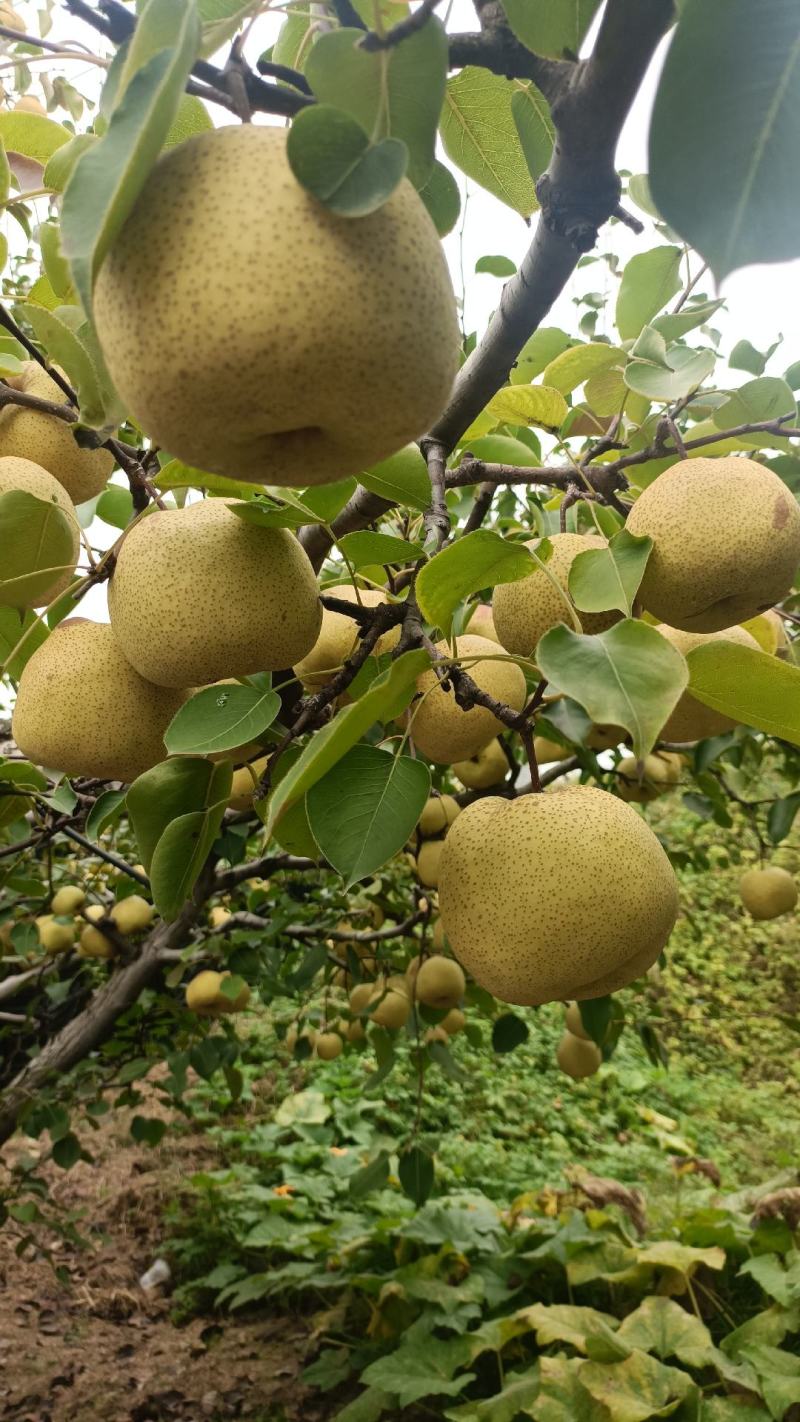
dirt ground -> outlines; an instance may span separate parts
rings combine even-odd
[[[3,1422],[242,1422],[312,1422],[319,1416],[299,1378],[308,1342],[308,1323],[292,1317],[246,1319],[196,1318],[180,1328],[171,1322],[169,1294],[143,1291],[138,1280],[160,1254],[163,1203],[191,1170],[214,1167],[213,1150],[204,1136],[169,1135],[155,1151],[132,1143],[122,1112],[113,1112],[86,1141],[96,1164],[79,1163],[66,1173],[49,1161],[43,1168],[53,1204],[78,1214],[77,1228],[95,1242],[87,1249],[53,1238],[50,1257],[14,1253],[25,1227],[9,1221],[0,1232],[0,1417]],[[24,1151],[30,1153],[33,1143],[18,1138],[7,1146],[0,1174]],[[59,1282],[54,1265],[69,1275],[69,1285]],[[157,1115],[155,1099],[148,1102],[147,1115]]]

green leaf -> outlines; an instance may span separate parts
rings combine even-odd
[[[554,1357],[541,1356],[539,1360],[540,1393],[533,1405],[531,1416],[538,1422],[584,1422],[610,1422],[610,1414],[607,1409],[597,1402],[579,1381],[579,1370],[583,1365],[579,1359],[568,1359],[561,1354]]]
[[[59,505],[21,490],[0,494],[0,532],[3,548],[2,573],[0,577],[0,602],[7,606],[38,604],[60,576],[74,567],[76,559],[76,527],[74,521]]]
[[[583,706],[595,724],[620,725],[631,734],[635,756],[640,759],[652,749],[665,722],[687,686],[689,675],[685,660],[651,625],[627,618],[601,634],[590,636],[577,634],[562,624],[542,636],[537,648],[537,663],[547,680]]]
[[[298,508],[295,500],[285,502],[266,497],[258,496],[245,502],[229,503],[228,508],[245,522],[264,528],[276,528],[281,527],[294,528],[325,521],[301,504]]]
[[[800,805],[800,792],[794,792],[784,798],[776,801],[770,806],[767,818],[767,832],[771,841],[777,844],[787,837],[790,832]]]
[[[214,125],[205,105],[199,97],[183,93],[180,100],[177,112],[165,138],[163,146],[165,150],[173,147],[195,135],[212,129]]]
[[[415,827],[430,792],[430,772],[424,762],[366,745],[356,745],[322,778],[309,789],[305,800],[310,828],[322,854],[344,878],[346,890],[378,869],[403,847]]]
[[[292,123],[287,140],[287,156],[296,180],[319,201],[339,216],[357,218],[374,212],[386,203],[406,173],[408,162],[408,148],[396,138],[387,138],[373,144],[364,130],[349,114],[328,104],[317,104],[301,110]]]
[[[311,487],[302,492],[302,503],[324,522],[331,522],[342,509],[355,492],[359,484],[355,477],[350,477],[328,484]]]
[[[686,0],[658,84],[650,130],[650,182],[655,200],[666,221],[705,258],[719,281],[734,270],[752,263],[787,260],[800,254],[800,212],[794,197],[800,183],[800,150],[796,141],[800,116],[800,14],[787,0],[766,0],[760,7],[755,28],[750,0]],[[697,143],[702,134],[702,161],[697,160]]]
[[[561,352],[567,349],[570,344],[570,337],[559,328],[540,327],[528,340],[522,348],[510,373],[511,385],[526,384],[531,382],[549,366]]]
[[[501,255],[487,255],[478,259],[475,266],[476,274],[488,274],[502,278],[513,276],[517,269],[516,264],[511,259]]]
[[[2,142],[0,142],[0,203],[5,204],[11,189],[11,171],[6,152]]]
[[[482,1401],[472,1401],[457,1407],[447,1409],[444,1415],[450,1422],[518,1422],[519,1418],[533,1417],[532,1405],[539,1392],[538,1370],[525,1373],[511,1373],[506,1375],[506,1382],[501,1391]]]
[[[98,839],[102,829],[110,823],[121,809],[126,799],[126,792],[109,790],[100,795],[94,803],[85,823],[85,833],[88,838],[94,840]]]
[[[356,532],[342,536],[338,541],[338,546],[347,559],[356,569],[370,565],[406,564],[414,561],[424,553],[422,545],[400,538],[380,533],[364,532]]]
[[[516,1014],[509,1012],[503,1014],[495,1020],[492,1030],[492,1047],[494,1051],[500,1054],[508,1053],[528,1040],[529,1034],[529,1028],[525,1021]]]
[[[216,763],[197,757],[181,757],[160,763],[137,778],[127,792],[127,805],[141,860],[149,874],[157,845],[171,822],[193,812],[204,812],[230,793],[231,766],[228,762]]]
[[[76,333],[54,312],[29,301],[21,307],[27,321],[53,361],[63,368],[70,382],[76,389],[78,395],[82,421],[94,428],[102,428],[106,422],[106,409],[97,372],[89,354]]]
[[[475,458],[490,463],[510,464],[519,467],[530,467],[536,458],[531,448],[520,440],[512,436],[493,433],[469,440],[469,450]]]
[[[313,735],[298,758],[265,803],[264,815],[266,832],[269,836],[281,815],[301,798],[332,768],[375,722],[393,719],[400,715],[415,694],[415,680],[430,664],[428,654],[420,650],[406,652],[390,665],[389,669],[377,677],[357,701],[337,713],[331,722]]]
[[[448,157],[465,174],[523,216],[529,217],[538,206],[533,183],[512,111],[512,98],[519,88],[514,82],[480,68],[468,66],[448,81],[440,128],[443,146]]]
[[[248,483],[240,482],[193,468],[173,458],[154,477],[154,482],[161,491],[167,492],[177,489],[188,488],[205,489],[211,494],[246,500],[253,499],[263,492],[259,486]]]
[[[359,476],[361,484],[372,492],[390,501],[410,506],[423,513],[429,507],[432,492],[426,462],[416,444],[409,444],[387,459],[373,466]]]
[[[134,1115],[130,1127],[131,1136],[136,1141],[154,1148],[160,1143],[167,1131],[167,1122],[156,1118],[147,1118],[140,1115]]]
[[[796,401],[788,382],[776,377],[761,377],[743,384],[721,405],[714,411],[712,417],[714,425],[721,430],[745,423],[754,423],[775,419],[786,414],[795,415]]]
[[[680,339],[690,331],[708,323],[714,315],[724,304],[724,300],[720,298],[686,305],[679,312],[665,313],[653,319],[653,327],[669,342]]]
[[[738,1273],[749,1275],[754,1278],[765,1292],[785,1308],[800,1300],[800,1253],[793,1249],[783,1260],[778,1254],[768,1254],[758,1255],[747,1260],[742,1265]]]
[[[665,403],[669,403],[682,398],[701,385],[714,368],[716,356],[712,350],[693,350],[687,347],[676,346],[667,352],[668,370],[640,360],[631,360],[625,369],[624,380],[629,389],[650,399]]]
[[[419,189],[432,177],[437,127],[444,97],[448,62],[448,41],[443,25],[435,15],[421,29],[387,51],[371,52],[362,48],[363,30],[352,28],[335,29],[319,36],[310,51],[304,72],[318,101],[345,111],[374,142],[388,137],[401,140],[408,150],[408,178]]]
[[[569,592],[579,611],[596,612],[617,609],[628,617],[632,616],[633,605],[652,547],[652,538],[633,536],[624,528],[613,536],[605,547],[579,553],[572,563],[569,574]]]
[[[759,650],[720,641],[697,647],[688,654],[689,690],[695,698],[739,722],[800,746],[800,669]]]
[[[99,141],[95,134],[83,133],[72,136],[67,135],[67,141],[56,149],[46,162],[42,181],[44,186],[57,193],[63,192],[78,160],[84,152]]]
[[[37,234],[41,250],[45,275],[56,295],[63,301],[69,301],[73,295],[69,266],[64,259],[60,249],[60,232],[56,223],[49,220],[40,224]]]
[[[511,111],[528,168],[533,178],[537,180],[548,167],[552,154],[554,139],[554,128],[549,106],[544,96],[533,83],[523,84],[516,81],[517,86],[511,100]]]
[[[81,1159],[82,1151],[79,1139],[74,1133],[68,1132],[54,1141],[51,1150],[51,1156],[56,1165],[65,1170],[69,1170]]]
[[[96,516],[112,526],[121,530],[125,528],[133,516],[133,501],[129,490],[118,485],[111,485],[100,495],[95,510]]]
[[[700,1369],[710,1363],[713,1350],[712,1338],[704,1323],[668,1297],[651,1296],[644,1299],[638,1307],[624,1319],[619,1329],[619,1338],[632,1348],[655,1354],[661,1360],[674,1356],[691,1367]]]
[[[762,376],[768,357],[763,353],[757,350],[749,340],[743,339],[736,342],[728,358],[728,364],[732,368],[745,370],[756,376]]]
[[[17,153],[44,166],[56,151],[68,142],[72,136],[66,128],[46,116],[33,113],[11,111],[0,114],[0,140],[6,152]]]
[[[584,383],[590,377],[615,365],[625,365],[626,354],[618,348],[604,343],[590,343],[570,347],[559,354],[547,366],[543,375],[544,384],[552,387],[565,395]]]
[[[430,1195],[434,1184],[434,1161],[430,1153],[418,1145],[412,1144],[400,1153],[398,1160],[398,1176],[404,1192],[418,1207],[423,1205]]]
[[[558,430],[568,412],[567,403],[560,391],[545,385],[514,385],[501,389],[488,403],[485,410],[499,422],[523,425],[535,424],[553,432]]]
[[[429,1335],[423,1348],[412,1346],[402,1347],[370,1364],[361,1374],[361,1381],[395,1395],[399,1408],[409,1407],[421,1398],[436,1395],[457,1396],[474,1378],[474,1374],[461,1372],[456,1379],[453,1375],[468,1359],[469,1346],[467,1336],[441,1340]]]
[[[446,547],[420,569],[416,582],[416,593],[420,609],[428,622],[441,628],[445,635],[449,635],[454,611],[461,601],[475,591],[520,579],[533,571],[536,563],[530,551],[522,544],[515,544],[488,530],[479,529],[460,538]]]
[[[673,1403],[686,1399],[697,1390],[691,1379],[685,1372],[668,1367],[643,1353],[637,1352],[622,1361],[611,1365],[592,1362],[583,1363],[579,1369],[578,1376],[581,1383],[596,1401],[607,1409],[612,1422],[640,1422],[657,1415],[667,1415],[674,1410]]]
[[[44,621],[39,621],[33,611],[20,612],[16,609],[0,605],[0,663],[4,668],[6,675],[18,680],[26,663],[48,636],[48,627]],[[26,640],[19,652],[9,661],[9,656],[24,636]]]
[[[587,1337],[601,1333],[603,1329],[617,1326],[616,1319],[593,1308],[584,1306],[535,1303],[518,1311],[517,1316],[523,1318],[536,1333],[536,1340],[541,1349],[553,1343],[566,1342],[577,1351],[586,1354]]]
[[[800,1402],[800,1358],[784,1350],[766,1345],[753,1345],[740,1349],[740,1358],[751,1364],[757,1373],[761,1392],[773,1418],[781,1420],[793,1405]]]
[[[149,873],[153,901],[158,912],[168,922],[174,920],[189,897],[219,831],[227,804],[232,778],[231,763],[224,762],[215,768],[222,772],[215,780],[215,787],[221,798],[201,810],[182,815],[170,822],[159,839],[152,857]]]
[[[512,30],[526,47],[535,53],[556,58],[576,57],[601,0],[534,0],[503,0],[503,7]]]
[[[634,338],[681,288],[680,269],[682,249],[676,246],[662,246],[634,255],[627,263],[623,273],[616,305],[615,321],[621,338],[627,340]]]
[[[389,1177],[389,1156],[386,1151],[382,1151],[350,1177],[348,1187],[351,1198],[359,1199],[373,1190],[382,1188],[386,1183]]]
[[[194,694],[176,713],[164,736],[165,745],[170,754],[207,755],[234,750],[260,738],[278,714],[281,704],[279,695],[271,690],[261,691],[251,686],[226,684],[206,687]]]
[[[73,281],[89,316],[94,280],[104,258],[134,206],[176,116],[184,87],[199,48],[200,26],[193,0],[175,6],[174,0],[151,0],[139,21],[128,57],[135,69],[125,87],[125,72],[120,79],[121,98],[117,99],[106,134],[81,154],[65,189],[62,208],[62,248],[71,266]],[[144,55],[154,34],[162,45],[144,61]]]
[[[437,159],[427,181],[419,190],[419,195],[427,209],[439,236],[444,237],[455,228],[461,209],[461,197],[457,181],[451,171]]]

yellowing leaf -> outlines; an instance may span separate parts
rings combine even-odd
[[[517,385],[501,389],[486,406],[486,411],[493,416],[497,422],[540,426],[551,431],[558,430],[568,412],[568,405],[560,391],[548,386]]]

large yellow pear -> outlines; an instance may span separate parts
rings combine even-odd
[[[533,1005],[553,1000],[580,999],[608,994],[643,974],[660,953],[672,929],[678,909],[677,883],[668,859],[656,837],[637,811],[611,794],[592,787],[570,786],[548,794],[529,794],[510,802],[493,796],[479,800],[464,809],[445,839],[439,883],[440,914],[453,953],[481,986],[505,1002]],[[598,899],[597,864],[603,863],[603,894]],[[568,884],[564,879],[564,865],[569,864]]]
[[[732,729],[737,723],[725,714],[704,704],[685,690],[661,731],[659,739],[677,742],[692,742],[722,734]],[[661,624],[656,628],[684,657],[695,648],[712,642],[725,641],[758,650],[758,644],[753,636],[742,626],[732,626],[716,632],[692,633]]]
[[[82,449],[74,437],[72,425],[49,413],[15,404],[7,404],[0,411],[0,456],[14,456],[34,461],[50,473],[66,490],[75,505],[94,498],[103,490],[114,467],[114,457],[108,449]],[[24,363],[20,374],[4,377],[8,385],[29,395],[61,405],[67,403],[67,398],[52,376],[35,361]]]
[[[69,774],[128,782],[167,756],[163,741],[164,732],[185,698],[185,693],[153,685],[139,676],[120,652],[110,626],[72,618],[60,624],[30,658],[21,675],[11,730],[20,751],[38,765]]]
[[[161,686],[187,687],[290,666],[311,650],[320,629],[321,611],[316,580],[310,561],[294,535],[285,529],[268,529],[244,521],[229,509],[224,499],[205,499],[181,509],[152,513],[131,529],[123,541],[108,592],[111,624],[121,651],[140,675]]]
[[[460,345],[455,300],[441,245],[425,206],[406,180],[377,212],[354,220],[334,215],[297,183],[287,162],[285,129],[237,124],[197,135],[169,151],[158,161],[99,274],[93,303],[96,328],[113,381],[131,413],[154,441],[191,465],[234,478],[267,484],[305,486],[356,474],[425,433],[446,404],[458,366]]]
[[[30,458],[3,455],[0,459],[0,496],[17,491],[26,493],[61,510],[69,521],[71,533],[70,547],[63,563],[27,574],[30,563],[24,557],[17,566],[13,547],[9,548],[5,540],[10,537],[0,513],[0,550],[5,544],[5,555],[0,551],[0,605],[23,609],[46,606],[66,590],[73,578],[80,551],[80,531],[73,503],[61,484],[44,468]],[[0,413],[0,422],[8,409],[13,407],[6,406]]]
[[[453,762],[452,771],[466,789],[486,789],[501,783],[509,773],[509,760],[501,744],[497,739],[493,739],[489,744],[478,751],[467,760]]]
[[[575,618],[585,634],[601,633],[618,621],[621,615],[618,611],[595,613],[577,613],[568,591],[569,576],[574,559],[581,553],[606,547],[606,540],[598,535],[563,533],[548,536],[553,550],[543,567],[537,567],[524,578],[512,583],[498,585],[493,593],[492,612],[499,642],[511,653],[526,657],[534,656],[540,637],[561,622],[575,628]],[[526,545],[533,553],[537,550],[540,540],[531,540]]]
[[[504,727],[491,711],[481,705],[464,712],[457,703],[452,689],[441,686],[435,672],[431,668],[417,679],[417,690],[423,694],[421,701],[412,704],[411,731],[417,750],[434,762],[448,764],[469,759],[490,743]],[[498,659],[503,655],[495,642],[479,636],[465,635],[457,639],[456,654],[459,659],[466,659],[463,668],[482,691],[519,712],[525,703],[526,688],[524,675],[516,664]],[[441,641],[436,648],[444,656],[451,656],[450,644]]]
[[[791,911],[797,903],[798,891],[794,878],[785,868],[770,865],[763,868],[751,868],[740,877],[739,889],[743,904],[754,919],[769,920]]]
[[[357,623],[345,614],[323,608],[320,632],[314,645],[305,657],[295,665],[294,671],[306,689],[312,692],[328,683],[356,648],[359,640]],[[387,602],[386,594],[376,589],[358,588],[358,597],[352,584],[324,589],[337,598],[371,608]],[[381,635],[375,646],[374,655],[379,656],[390,651],[400,638],[400,625]]]
[[[676,629],[697,632],[712,632],[730,627],[770,608],[790,591],[800,560],[800,508],[793,494],[776,474],[750,458],[731,457],[683,459],[666,470],[643,491],[626,520],[629,533],[653,538],[654,543],[637,596],[647,611]]]

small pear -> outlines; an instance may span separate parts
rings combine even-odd
[[[316,642],[306,656],[294,666],[294,670],[305,689],[313,692],[328,683],[356,649],[359,641],[358,628],[354,620],[342,613],[323,608],[321,626]],[[358,594],[352,584],[325,587],[325,592],[339,599],[372,608],[387,602],[386,594],[378,589],[358,588]],[[378,640],[372,654],[377,657],[389,653],[399,640],[401,630],[399,625],[384,633]]]
[[[579,1080],[595,1075],[602,1063],[602,1053],[593,1041],[574,1036],[569,1031],[565,1031],[557,1048],[556,1059],[561,1070],[573,1079]]]
[[[438,884],[439,868],[444,842],[443,840],[427,840],[420,846],[416,861],[417,876],[421,884],[429,888],[436,888]]]
[[[466,789],[481,789],[490,788],[502,782],[509,773],[509,761],[499,741],[495,739],[468,759],[455,762],[452,767],[453,772]]]
[[[142,896],[134,894],[118,901],[111,910],[110,916],[121,933],[125,935],[135,934],[144,931],[152,922],[155,912],[153,905],[148,902]]]
[[[48,954],[54,954],[69,951],[75,943],[76,931],[74,923],[58,923],[54,914],[38,917],[36,923],[40,944]]]
[[[798,899],[798,889],[792,876],[786,869],[773,865],[762,868],[751,868],[740,877],[739,890],[743,904],[753,918],[760,920],[772,919],[793,911]]]
[[[65,885],[56,891],[50,903],[51,912],[55,915],[68,915],[73,913],[82,906],[85,900],[85,891],[76,885]]]
[[[464,974],[458,963],[439,954],[435,954],[425,960],[417,972],[414,987],[417,1000],[424,1005],[446,1010],[456,1007],[463,998],[466,986]]]
[[[316,1039],[315,1049],[317,1055],[321,1060],[328,1061],[335,1059],[340,1055],[343,1049],[342,1037],[335,1031],[327,1031],[319,1034]]]
[[[460,807],[454,797],[447,794],[430,797],[423,808],[418,824],[418,832],[424,838],[444,834],[460,812]]]
[[[71,424],[41,410],[8,403],[0,411],[0,457],[9,456],[33,461],[47,471],[66,491],[73,504],[81,504],[98,496],[105,487],[114,466],[114,455],[107,449],[84,449],[76,441]],[[67,403],[67,397],[53,378],[37,361],[24,362],[20,374],[4,376],[5,383],[25,394],[60,405]]]

